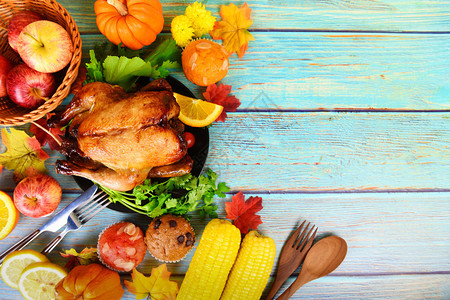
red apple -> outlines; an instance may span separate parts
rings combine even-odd
[[[24,64],[20,64],[12,68],[8,74],[7,79],[7,93],[12,101],[18,105],[25,108],[34,109],[42,104],[52,96],[56,89],[57,84],[53,74],[46,73],[42,73],[32,69]]]
[[[13,66],[11,62],[6,58],[4,56],[0,55],[0,98],[3,97],[5,97],[7,95],[6,86],[7,75],[10,70]]]
[[[30,217],[37,218],[50,215],[55,211],[61,201],[62,191],[60,184],[51,176],[42,174],[24,178],[23,180],[19,182],[14,191],[14,203],[17,209],[23,214]]]
[[[35,12],[31,11],[19,11],[11,17],[8,27],[8,41],[12,49],[17,52],[17,40],[19,35],[23,29],[25,27],[31,23],[44,19],[40,15]]]
[[[69,34],[62,26],[54,22],[44,20],[34,22],[28,25],[23,29],[18,38],[17,43],[18,52],[23,61],[30,67],[40,72],[49,73],[53,73],[61,70],[71,61],[73,54],[73,44]]]

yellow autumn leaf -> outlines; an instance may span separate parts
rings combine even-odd
[[[75,257],[81,265],[87,265],[98,261],[97,250],[97,248],[91,247],[86,247],[79,253],[74,249],[72,248],[63,252],[60,252],[61,256],[68,258]]]
[[[14,170],[13,175],[15,181],[18,182],[25,177],[33,175],[37,173],[46,173],[45,161],[49,158],[48,154],[43,150],[41,149],[41,145],[35,137],[31,137],[25,132],[21,130],[17,130],[13,128],[9,128],[9,133],[7,129],[3,128],[2,127],[1,132],[2,141],[7,149],[4,153],[0,154],[0,164],[9,170]]]
[[[223,45],[230,54],[237,52],[239,58],[242,58],[248,48],[248,43],[255,40],[251,33],[247,30],[253,23],[250,17],[251,11],[246,2],[239,9],[235,4],[231,3],[228,6],[224,5],[221,6],[220,15],[223,19],[215,23],[214,28],[210,33],[214,39],[223,39]]]
[[[132,278],[132,282],[125,280],[124,282],[129,291],[130,292],[136,295],[136,299],[141,299],[149,297],[153,300],[175,300],[178,292],[178,285],[175,281],[170,281],[170,277],[171,273],[168,272],[166,264],[163,264],[155,268],[152,269],[151,276],[147,277],[138,271],[134,268],[131,276]]]

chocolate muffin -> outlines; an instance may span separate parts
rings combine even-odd
[[[144,239],[148,249],[152,256],[158,260],[163,262],[172,263],[182,260],[193,247],[195,240],[195,234],[189,222],[184,217],[167,214],[153,219],[148,228]]]

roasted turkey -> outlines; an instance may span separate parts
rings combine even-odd
[[[65,110],[49,119],[48,123],[49,127],[65,126],[72,120],[68,129],[69,135],[62,141],[61,152],[67,156],[69,160],[57,160],[56,165],[56,173],[80,176],[91,180],[111,189],[122,191],[130,190],[149,177],[168,177],[177,176],[190,172],[192,165],[192,160],[187,154],[186,142],[183,137],[184,125],[177,119],[180,109],[175,99],[170,85],[167,81],[160,79],[150,83],[139,91],[134,93],[127,93],[121,87],[99,82],[90,83],[84,86],[71,101]]]

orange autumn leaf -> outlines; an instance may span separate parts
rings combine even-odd
[[[223,39],[223,45],[231,56],[232,52],[237,52],[239,58],[242,58],[248,48],[248,43],[255,40],[251,33],[247,30],[253,23],[250,17],[251,11],[246,2],[240,9],[235,4],[231,3],[228,6],[224,5],[221,6],[220,15],[222,20],[216,22],[213,29],[210,33],[214,39]]]
[[[132,282],[125,280],[124,282],[129,291],[130,292],[136,295],[136,299],[140,299],[147,298],[154,300],[175,300],[178,292],[178,284],[174,281],[170,281],[170,277],[171,273],[168,272],[166,264],[163,264],[155,268],[152,269],[151,276],[147,277],[138,271],[134,268],[131,276],[132,278]]]

